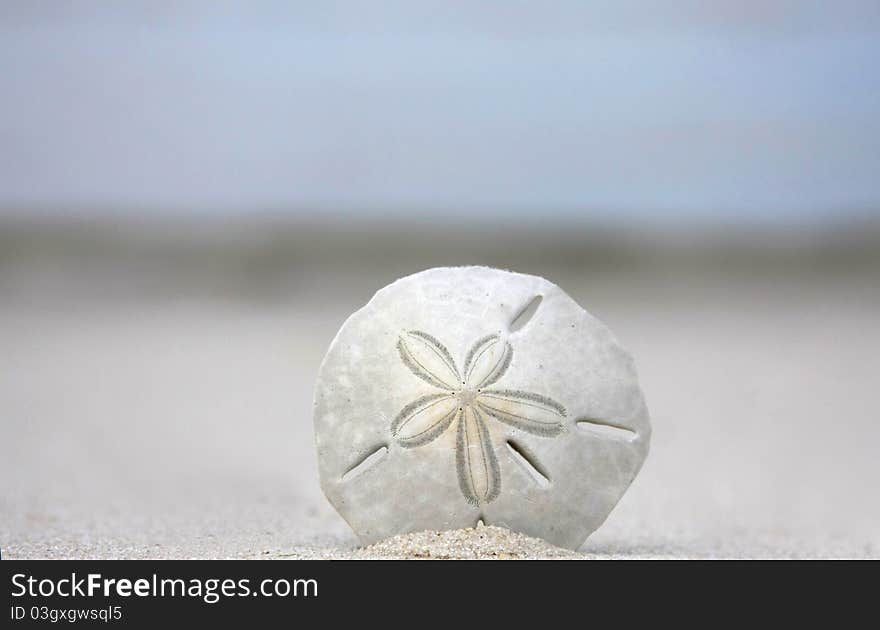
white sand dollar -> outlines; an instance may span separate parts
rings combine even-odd
[[[472,527],[480,520],[576,549],[606,518],[637,473],[647,455],[651,426],[632,360],[607,327],[586,312],[556,285],[538,277],[481,267],[435,268],[401,279],[384,288],[345,322],[331,345],[321,367],[315,394],[315,425],[321,483],[327,497],[365,543],[408,532]]]

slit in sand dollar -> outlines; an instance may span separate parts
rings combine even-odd
[[[374,466],[387,454],[388,450],[387,446],[383,445],[359,461],[342,475],[341,479],[344,483],[355,478]]]
[[[648,452],[651,427],[632,361],[610,331],[556,286],[542,278],[482,267],[436,268],[401,279],[379,291],[369,303],[346,320],[324,357],[315,391],[314,417],[321,484],[327,497],[365,543],[412,531],[473,527],[476,522],[504,523],[510,529],[541,536],[555,544],[576,549],[604,520],[638,472]]]
[[[630,441],[636,438],[637,434],[632,430],[623,426],[593,419],[579,419],[576,423],[577,428],[583,433],[613,439]]]
[[[543,298],[541,295],[537,295],[520,311],[512,321],[509,327],[511,332],[516,332],[525,326],[532,318],[535,314]]]
[[[552,484],[548,474],[532,454],[526,449],[512,440],[508,440],[507,446],[512,456],[522,467],[526,471],[539,487],[543,488],[547,488]]]

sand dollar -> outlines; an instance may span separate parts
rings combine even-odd
[[[321,483],[326,496],[365,543],[408,532],[472,527],[478,522],[501,526],[575,549],[603,522],[637,474],[647,454],[650,435],[649,417],[631,358],[609,330],[555,285],[543,278],[482,267],[435,268],[400,279],[380,291],[346,321],[334,339],[321,366],[315,394],[314,417]]]

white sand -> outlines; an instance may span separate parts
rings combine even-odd
[[[352,532],[325,501],[318,486],[311,428],[311,390],[321,356],[342,320],[388,278],[365,281],[358,290],[328,294],[325,286],[304,286],[291,302],[201,300],[85,301],[5,300],[0,313],[2,452],[0,459],[0,545],[4,558],[117,558],[478,557],[545,557],[566,552],[498,530],[414,535],[359,551]],[[880,557],[880,432],[875,391],[880,370],[879,295],[869,279],[781,282],[771,279],[686,279],[660,276],[608,284],[561,276],[552,278],[611,325],[636,358],[655,427],[651,454],[637,481],[606,522],[582,547],[580,557]]]
[[[356,551],[354,557],[360,559],[454,559],[460,560],[481,559],[513,560],[520,559],[576,559],[584,557],[571,551],[556,547],[539,539],[533,538],[495,526],[479,527],[472,529],[462,529],[441,532],[429,531],[397,536]]]

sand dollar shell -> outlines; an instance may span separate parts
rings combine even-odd
[[[347,319],[331,345],[321,367],[315,394],[315,424],[321,485],[330,501],[366,544],[409,531],[471,527],[480,521],[545,539],[557,545],[576,548],[603,522],[637,473],[648,452],[651,424],[631,359],[610,331],[555,285],[542,278],[481,267],[436,268],[401,279],[379,291],[368,304]]]

